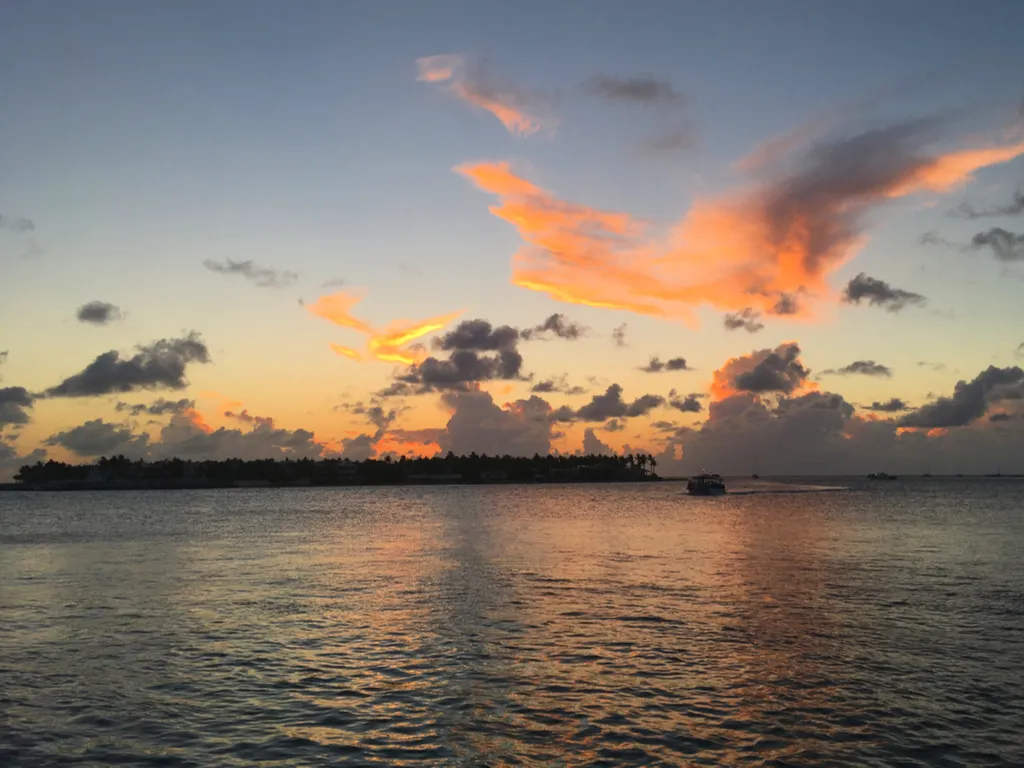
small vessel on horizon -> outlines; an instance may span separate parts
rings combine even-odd
[[[687,485],[687,490],[690,495],[710,496],[715,495],[722,495],[726,493],[726,488],[721,475],[704,472],[689,479]]]
[[[875,472],[867,475],[867,478],[873,480],[894,480],[899,479],[894,475],[890,475],[884,472]]]

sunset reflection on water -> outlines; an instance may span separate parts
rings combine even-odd
[[[1012,543],[1024,541],[1019,521],[1002,520],[1002,537],[991,536],[998,512],[966,526],[954,507],[862,492],[688,499],[674,483],[661,485],[266,491],[150,495],[108,494],[54,496],[57,519],[5,507],[2,650],[11,732],[34,756],[75,755],[100,763],[146,754],[234,766],[266,760],[393,765],[652,765],[760,763],[857,763],[903,753],[927,757],[936,738],[968,763],[1014,750],[1013,724],[1022,715],[1019,668],[1008,665],[1006,632],[1020,623],[991,597],[1024,584]],[[1001,702],[982,741],[963,726],[970,697]],[[985,620],[1003,630],[998,639],[976,628],[986,610],[997,611]],[[976,510],[1001,499],[978,497]],[[931,589],[938,568],[943,589]]]

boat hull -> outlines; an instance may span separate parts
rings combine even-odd
[[[720,496],[726,494],[726,490],[724,487],[720,488],[699,488],[688,488],[687,491],[689,495],[700,496]]]

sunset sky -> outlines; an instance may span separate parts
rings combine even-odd
[[[1024,6],[1015,2],[602,2],[590,3],[94,2],[8,2],[0,10],[0,169],[0,482],[34,460],[92,461],[100,455],[200,458],[413,454],[643,451],[657,456],[663,475],[695,471],[786,473],[1024,471],[1024,48],[1019,42]]]

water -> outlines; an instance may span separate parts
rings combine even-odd
[[[128,493],[0,494],[0,766],[116,765],[207,766],[300,765],[475,766],[534,765],[1022,765],[1024,756],[1024,482],[942,480],[853,485],[849,491],[818,491],[806,483],[790,494],[766,483],[747,484],[748,494],[714,499],[686,498],[680,485],[252,490]]]

